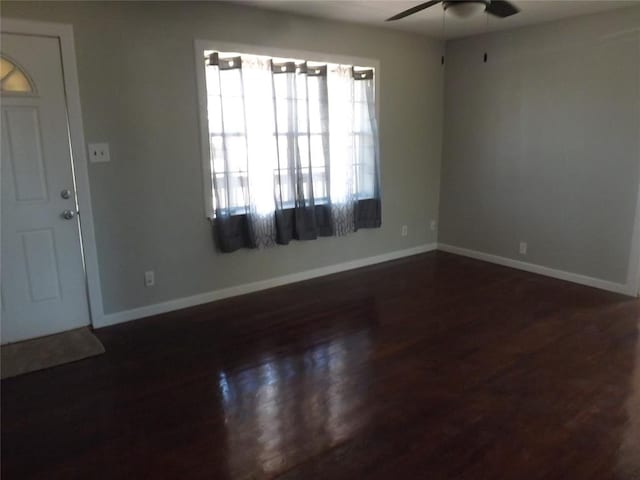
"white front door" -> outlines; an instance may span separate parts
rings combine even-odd
[[[0,48],[2,56],[2,90],[0,98],[2,135],[1,140],[1,292],[2,296],[1,335],[3,344],[59,332],[88,325],[90,321],[75,194],[66,104],[59,38],[2,33]]]

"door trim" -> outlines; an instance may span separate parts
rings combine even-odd
[[[77,69],[73,29],[72,25],[19,19],[3,18],[1,28],[2,33],[8,33],[54,37],[59,39],[68,118],[72,160],[75,174],[76,190],[79,205],[81,238],[83,249],[90,314],[90,321],[92,325],[100,325],[104,314],[94,229],[87,161]]]
[[[639,185],[638,194],[638,199],[636,205],[636,215],[633,236],[632,234],[632,239],[630,255],[630,261],[628,269],[628,284],[634,296],[640,297],[640,187]]]
[[[636,205],[634,228],[632,236],[630,254],[630,258],[628,270],[628,276],[627,281],[629,286],[632,290],[635,297],[640,297],[640,182],[639,180],[638,195]],[[640,167],[640,148],[638,151],[638,155],[639,169]],[[640,51],[640,34],[638,37],[638,41],[639,53]]]

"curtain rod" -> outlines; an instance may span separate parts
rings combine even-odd
[[[328,68],[326,64],[309,67],[307,61],[298,62],[294,61],[276,62],[271,58],[271,65],[273,73],[301,73],[312,76],[326,76]],[[213,52],[208,58],[209,65],[213,66],[217,66],[222,70],[238,69],[242,68],[242,56],[237,56],[224,58],[220,56],[220,52]],[[374,68],[356,70],[356,66],[351,66],[352,76],[355,80],[370,80],[374,78]]]

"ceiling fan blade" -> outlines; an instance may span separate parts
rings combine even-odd
[[[519,9],[509,2],[504,0],[492,0],[487,7],[486,11],[491,14],[503,18],[508,17],[517,13],[520,11]]]
[[[386,21],[392,21],[401,19],[423,10],[439,3],[443,0],[432,0],[427,2],[426,2],[406,10],[402,12],[387,19]]]

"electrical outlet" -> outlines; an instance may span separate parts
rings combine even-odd
[[[437,222],[434,220],[433,219],[430,223],[430,227],[431,231],[436,231],[437,229]]]
[[[155,285],[155,276],[154,271],[146,271],[144,274],[144,281],[145,287],[151,287]]]
[[[527,250],[528,246],[526,242],[520,242],[519,249],[519,253],[522,255],[527,255]]]
[[[407,225],[403,225],[401,229],[401,236],[406,237],[408,234],[408,227]]]
[[[89,159],[91,163],[100,163],[109,162],[110,160],[109,143],[93,143],[88,145]]]

